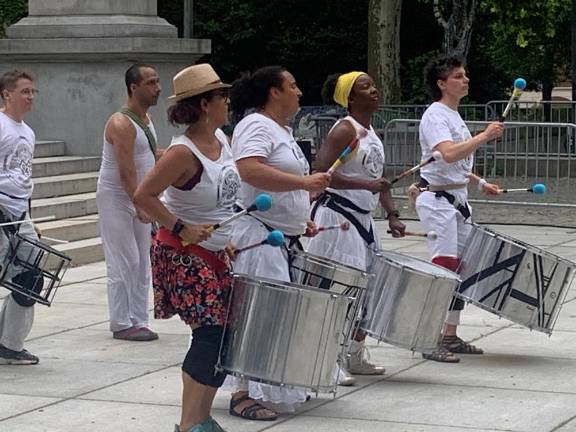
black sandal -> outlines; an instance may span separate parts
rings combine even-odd
[[[444,336],[441,343],[443,347],[444,347],[451,352],[461,354],[466,354],[479,355],[484,353],[483,350],[473,345],[466,342],[457,336],[455,335],[453,336]]]
[[[248,420],[263,421],[273,421],[277,419],[278,415],[271,410],[265,407],[252,398],[247,394],[237,398],[232,397],[230,401],[229,414],[233,416],[240,417]],[[239,413],[235,409],[239,404],[248,400],[254,401],[252,402],[254,403],[246,407]],[[264,417],[258,416],[258,412],[262,412],[260,411],[265,410],[274,413],[272,416]]]
[[[446,363],[456,363],[460,362],[460,358],[454,355],[454,353],[450,351],[444,346],[440,346],[437,350],[433,352],[428,354],[422,353],[422,357],[427,360],[429,360]]]

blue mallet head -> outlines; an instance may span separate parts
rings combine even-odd
[[[546,192],[546,186],[543,184],[537,183],[539,184],[534,184],[531,189],[533,193],[538,194],[545,194]]]
[[[260,193],[255,199],[254,204],[255,206],[258,211],[269,211],[272,205],[272,199],[270,195],[265,193]]]
[[[514,87],[515,89],[524,90],[527,84],[525,79],[521,78],[517,78],[514,82]]]
[[[268,235],[266,241],[266,243],[272,246],[278,247],[284,244],[284,233],[278,230],[272,230]]]

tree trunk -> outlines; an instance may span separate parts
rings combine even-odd
[[[443,17],[441,6],[442,0],[433,0],[433,9],[434,15],[438,23],[444,30],[443,51],[448,54],[456,54],[466,58],[470,48],[473,26],[477,10],[477,0],[443,0],[447,3],[451,3],[451,14],[447,19]]]
[[[402,0],[370,0],[369,4],[368,31],[368,71],[375,81],[381,95],[381,103],[385,104],[398,103],[401,97],[400,76],[399,70],[400,66],[400,28]]]

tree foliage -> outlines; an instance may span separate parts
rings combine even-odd
[[[20,19],[26,16],[28,11],[28,0],[0,0],[0,38],[5,38],[6,28]]]

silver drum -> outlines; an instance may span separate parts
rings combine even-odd
[[[346,325],[344,330],[347,343],[352,334],[354,329],[357,325],[367,286],[371,278],[371,275],[354,267],[348,266],[329,259],[302,251],[291,251],[291,276],[293,282],[302,285],[325,289],[335,293],[354,297],[356,300],[350,309],[347,316]]]
[[[343,345],[343,329],[347,311],[354,298],[319,289],[267,279],[255,279],[242,275],[235,275],[229,305],[226,329],[220,354],[219,368],[233,375],[271,384],[307,388],[319,392],[335,392],[334,367]]]
[[[373,260],[370,271],[376,275],[368,290],[366,305],[367,315],[360,328],[376,339],[402,348],[429,354],[437,349],[442,329],[450,302],[460,282],[458,275],[432,263],[392,251],[378,251]]]
[[[495,314],[531,329],[551,334],[563,302],[575,273],[576,264],[536,247],[478,225],[474,225],[461,261],[459,272],[462,279],[457,296],[464,300]]]

